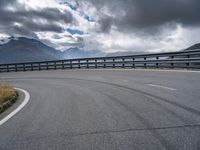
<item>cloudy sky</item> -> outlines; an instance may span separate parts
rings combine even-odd
[[[0,39],[5,39],[11,36],[17,37],[21,36],[38,39],[47,44],[62,51],[72,47],[78,47],[85,50],[100,50],[104,52],[129,51],[148,51],[152,52],[167,51],[172,51],[182,49],[196,43],[200,43],[200,0],[0,0]]]

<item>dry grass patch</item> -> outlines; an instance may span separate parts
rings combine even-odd
[[[16,97],[17,95],[16,90],[12,87],[8,85],[0,85],[0,105],[1,105],[6,102]]]

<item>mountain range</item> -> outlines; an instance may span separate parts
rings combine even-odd
[[[62,59],[83,58],[90,57],[107,56],[128,55],[141,54],[145,52],[122,52],[112,53],[106,54],[98,50],[87,51],[76,48],[78,47],[68,49],[64,51],[63,52],[55,49],[35,39],[31,39],[23,37],[13,38],[15,37],[9,37],[11,38],[2,41],[2,39],[0,42],[3,44],[0,44],[0,64],[11,63],[29,62],[42,61],[57,60]],[[200,49],[200,43],[192,46],[184,50],[199,49]]]
[[[62,58],[59,51],[57,51],[54,49],[46,45],[39,41],[31,39],[21,37],[17,39],[11,38],[9,42],[4,44],[0,45],[0,63],[9,63],[33,61],[38,61],[45,60],[43,61],[50,60],[55,60],[60,59]]]
[[[19,38],[11,37],[9,39],[3,40],[1,41],[0,48],[0,64],[9,63],[31,62],[40,61],[58,60],[63,59],[82,58],[88,57],[103,56],[104,54],[98,50],[88,51],[81,50],[77,47],[68,49],[62,52],[51,47],[50,47],[43,43],[35,39],[31,39],[23,37],[17,37]]]

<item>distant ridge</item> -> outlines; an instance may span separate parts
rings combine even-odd
[[[191,50],[200,49],[200,43],[196,43],[198,44],[195,44],[184,50]]]
[[[34,39],[30,39],[22,37],[18,37],[20,38],[11,38],[9,42],[4,44],[0,45],[0,63],[15,63],[33,61],[39,61],[56,60],[61,58],[61,53],[53,48],[46,45],[39,41]]]
[[[10,37],[10,38],[3,40],[1,40],[2,44],[0,44],[0,64],[13,63],[29,62],[42,61],[57,60],[64,59],[79,58],[90,57],[101,56],[104,54],[97,50],[95,51],[85,51],[75,47],[76,48],[72,48],[65,50],[67,51],[62,52],[46,45],[43,43],[35,39],[31,39],[23,37],[17,37],[19,38],[14,37]]]
[[[116,56],[120,56],[133,55],[144,54],[148,54],[148,52],[142,51],[137,51],[135,52],[131,51],[128,51],[124,52],[119,52],[107,53],[106,57],[107,55],[109,57]],[[196,43],[198,44],[195,44],[191,46],[186,49],[183,50],[186,51],[200,49],[200,43]]]

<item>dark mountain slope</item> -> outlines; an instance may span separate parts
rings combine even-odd
[[[0,63],[14,63],[18,62],[37,61],[56,60],[62,58],[62,53],[59,51],[46,45],[41,42],[34,39],[28,39],[23,37],[19,37],[21,38],[15,39],[12,38],[8,43],[1,45],[0,46]]]
[[[200,49],[200,43],[196,43],[198,44],[195,44],[184,50],[191,50]]]

